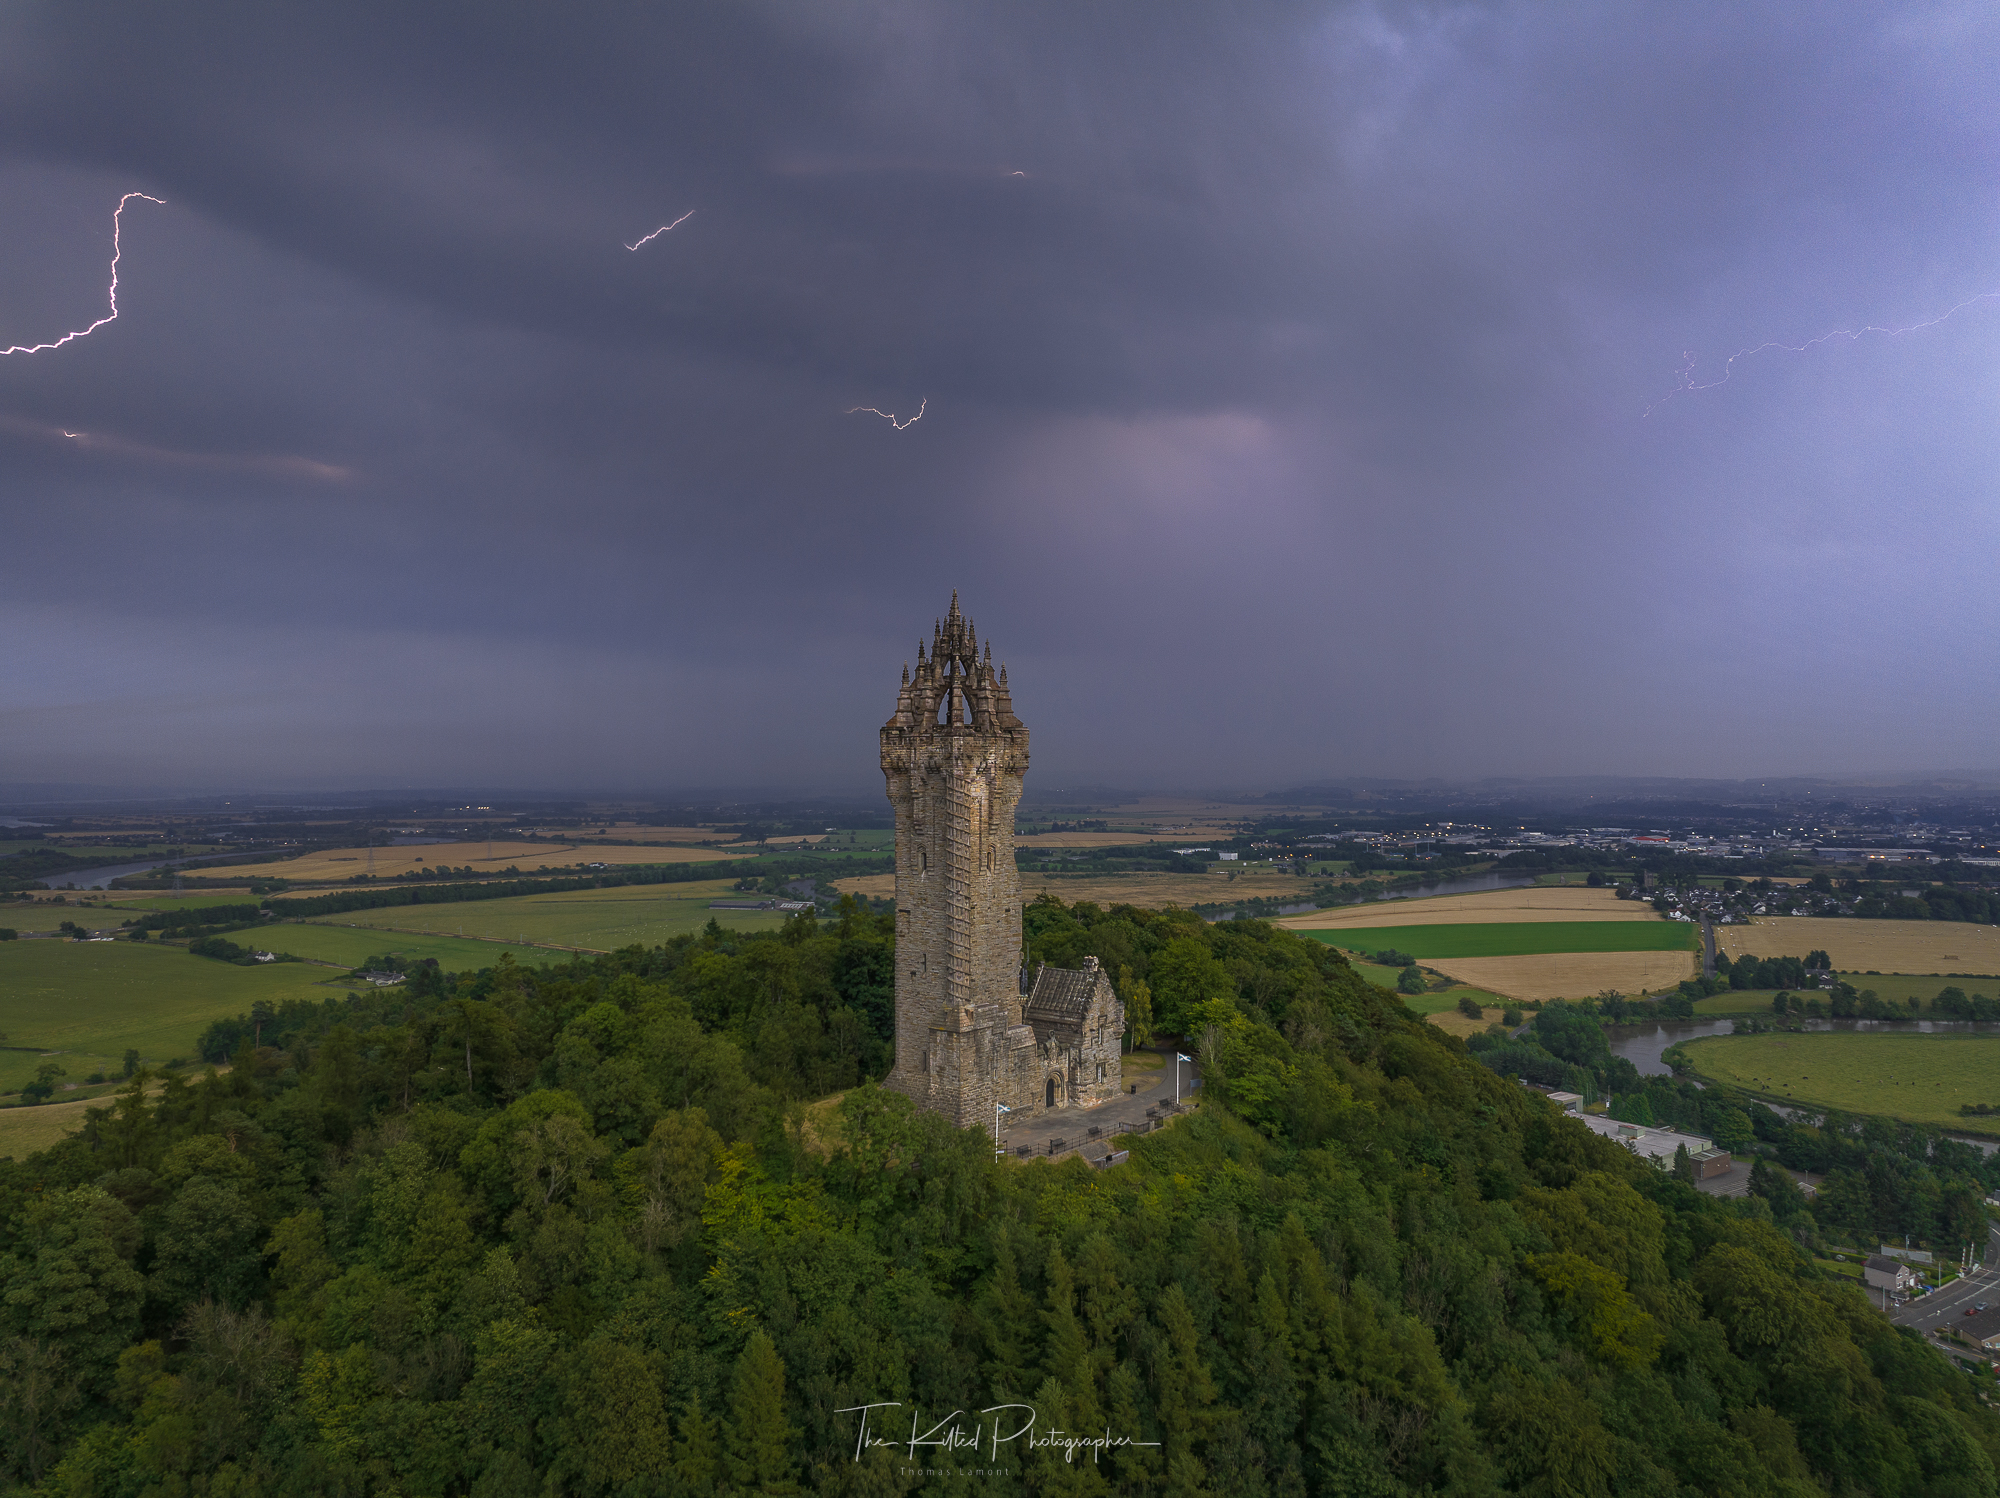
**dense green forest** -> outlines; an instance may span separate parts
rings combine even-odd
[[[55,1495],[360,1495],[1093,1494],[1993,1495],[2000,1435],[1991,1389],[1885,1322],[1850,1284],[1823,1277],[1762,1196],[1735,1203],[1702,1195],[1571,1122],[1351,972],[1335,950],[1261,924],[1041,901],[1025,913],[1031,956],[1067,966],[1093,954],[1204,1060],[1204,1105],[1191,1117],[1133,1139],[1126,1165],[1018,1163],[868,1082],[886,1067],[893,922],[855,907],[756,936],[718,930],[551,970],[413,971],[399,987],[246,1016],[208,1038],[232,1063],[199,1081],[134,1082],[76,1138],[0,1172],[0,1459],[21,1489]],[[1584,1046],[1586,1015],[1552,1022]]]

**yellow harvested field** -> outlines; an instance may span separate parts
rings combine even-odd
[[[83,1126],[86,1112],[92,1107],[108,1107],[113,1100],[109,1097],[31,1107],[11,1107],[0,1110],[0,1158],[21,1159],[52,1146]]]
[[[1501,1022],[1504,1011],[1499,1007],[1483,1009],[1481,1017],[1477,1021],[1455,1009],[1445,1010],[1426,1016],[1427,1021],[1448,1033],[1464,1038],[1483,1031],[1493,1024]]]
[[[1910,921],[1807,917],[1759,917],[1751,924],[1716,927],[1717,943],[1731,956],[1804,956],[1814,949],[1826,951],[1839,971],[1917,974],[2000,974],[2000,927],[1954,922]]]
[[[832,885],[839,892],[866,896],[876,899],[892,898],[895,894],[895,876],[892,872],[837,880]]]
[[[598,823],[582,829],[551,829],[535,828],[523,829],[548,837],[560,839],[576,836],[604,835],[623,840],[650,843],[724,843],[734,841],[733,837],[714,828],[692,827],[645,827],[614,823]]]
[[[1645,902],[1617,899],[1612,890],[1600,889],[1532,886],[1432,898],[1377,901],[1278,918],[1274,924],[1297,930],[1352,929],[1421,925],[1660,920]]]
[[[1610,989],[1629,995],[1671,988],[1698,973],[1696,956],[1693,952],[1631,952],[1529,955],[1426,960],[1423,965],[1464,984],[1520,1000],[1579,999]]]
[[[498,874],[512,867],[527,875],[542,867],[564,870],[591,863],[619,865],[710,861],[734,856],[721,850],[686,848],[574,845],[502,841],[491,843],[477,842],[374,848],[372,864],[366,847],[311,852],[294,859],[213,870],[213,876],[235,879],[281,878],[295,883],[344,881],[362,872],[384,877],[442,866],[470,867],[475,874]]]
[[[624,901],[647,903],[668,899],[675,900],[712,899],[732,896],[735,892],[734,880],[717,879],[668,884],[613,886],[615,887],[544,893],[519,898],[539,904],[585,903],[604,904]]]
[[[1183,832],[1161,833],[1149,829],[1117,832],[1071,831],[1047,833],[1017,834],[1016,849],[1031,851],[1040,848],[1065,848],[1126,846],[1156,843],[1171,843],[1177,846],[1197,845],[1205,841],[1205,835],[1193,835]]]
[[[14,1106],[0,1109],[0,1159],[12,1158],[20,1160],[52,1146],[82,1127],[91,1108],[111,1108],[115,1101],[115,1089],[103,1089],[96,1096],[32,1107]],[[154,1081],[146,1086],[148,1096],[157,1096],[163,1084]],[[225,1064],[215,1070],[227,1074],[230,1068]]]
[[[1051,878],[1024,873],[1021,877],[1022,898],[1030,902],[1045,892],[1066,903],[1090,901],[1103,905],[1127,904],[1150,909],[1220,903],[1232,899],[1280,896],[1308,897],[1311,881],[1273,872],[1245,872],[1234,882],[1219,874],[1122,873],[1082,878]],[[837,890],[885,898],[894,896],[894,875],[882,874],[835,880]]]

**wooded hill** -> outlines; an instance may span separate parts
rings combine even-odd
[[[539,972],[503,965],[244,1019],[227,1073],[126,1092],[76,1139],[0,1170],[0,1453],[14,1482],[62,1495],[681,1495],[908,1492],[1198,1494],[1993,1495],[2000,1424],[1977,1381],[1887,1322],[1772,1225],[1767,1204],[1705,1197],[1571,1122],[1354,975],[1334,950],[1252,921],[1209,927],[1187,914],[1040,903],[1027,912],[1034,955],[1066,964],[1094,954],[1200,1048],[1207,1080],[1198,1114],[1139,1138],[1121,1167],[997,1161],[983,1132],[955,1130],[863,1080],[883,1071],[893,922],[860,911],[759,936],[719,931]],[[988,1453],[858,1447],[857,1405],[891,1403],[871,1429],[898,1443],[959,1411],[1032,1404],[1042,1431],[1131,1438],[1099,1458],[1022,1440]],[[996,1476],[910,1477],[960,1467]]]

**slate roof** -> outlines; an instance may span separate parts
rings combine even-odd
[[[1023,1005],[1023,1020],[1030,1025],[1057,1025],[1079,1028],[1085,1019],[1101,973],[1094,969],[1077,971],[1054,968],[1044,965],[1036,971],[1033,984]]]
[[[1961,1317],[1955,1324],[1957,1330],[1969,1340],[1982,1347],[1990,1349],[2000,1342],[2000,1309],[1991,1309]]]

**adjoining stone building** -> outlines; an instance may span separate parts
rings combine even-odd
[[[961,1126],[994,1127],[996,1102],[1018,1115],[1089,1106],[1120,1093],[1124,1010],[1107,977],[1090,958],[1081,972],[1040,967],[1031,975],[1023,964],[1021,901],[1014,846],[1014,815],[1028,763],[1028,731],[1013,711],[1004,663],[997,672],[953,594],[949,615],[936,625],[928,654],[920,641],[914,673],[906,664],[895,713],[881,730],[881,762],[896,818],[896,900],[895,1065],[886,1083]]]

